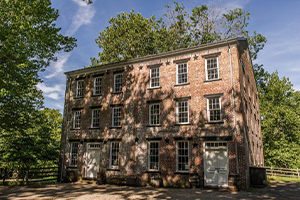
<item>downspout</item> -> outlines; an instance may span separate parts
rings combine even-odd
[[[64,131],[65,133],[64,135],[63,156],[61,168],[61,172],[60,176],[61,175],[60,179],[62,182],[63,178],[63,171],[65,163],[65,156],[66,146],[67,136],[68,132],[66,131],[68,126],[68,121],[69,105],[70,99],[71,83],[71,78],[72,77],[68,76],[67,77],[66,85],[67,84],[69,83],[69,87],[65,87],[68,88],[68,97],[67,106],[66,115],[64,115],[64,116],[66,120],[66,127],[64,127]],[[69,82],[68,80],[69,78]]]
[[[236,119],[235,102],[234,95],[234,90],[233,75],[232,58],[230,45],[227,39],[228,50],[229,54],[229,58],[231,74],[231,92],[232,98],[231,96],[232,104],[232,109],[234,120],[234,139],[235,137],[234,143],[235,147],[236,161],[236,169],[238,175],[239,173],[239,167],[238,158],[237,141],[237,137],[236,128],[237,124]]]

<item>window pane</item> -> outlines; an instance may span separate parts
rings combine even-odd
[[[112,142],[111,145],[111,154],[110,161],[110,165],[114,167],[118,167],[119,163],[118,161],[119,161],[118,157],[119,151],[119,142]]]
[[[97,110],[93,110],[92,117],[92,127],[95,127],[93,128],[98,127],[100,126],[100,111],[98,108]]]
[[[160,119],[160,105],[158,104],[151,104],[150,107],[149,115],[150,119],[150,124],[153,125],[158,125],[160,122],[159,117]]]
[[[206,60],[207,64],[206,68],[207,72],[207,79],[209,80],[213,79],[217,79],[219,78],[218,69],[218,65],[217,58],[210,58],[212,59],[208,59]]]
[[[114,127],[118,127],[121,126],[121,118],[122,120],[121,115],[121,108],[119,107],[115,107],[117,108],[113,108],[113,112],[112,115],[113,113],[112,119],[113,117],[113,125]]]
[[[189,112],[188,101],[180,101],[182,102],[177,102],[178,109],[177,107],[178,124],[179,123],[188,123],[189,121]]]
[[[178,64],[177,67],[177,83],[180,84],[187,83],[188,81],[187,68],[187,64],[185,63],[183,64]]]
[[[94,81],[94,95],[98,95],[101,94],[102,81],[102,77],[96,77]]]
[[[71,156],[70,161],[70,165],[77,165],[78,149],[78,143],[71,143],[71,151],[70,158]]]
[[[209,104],[208,106],[209,118],[210,121],[220,121],[221,119],[221,111],[220,98],[218,97],[216,98],[211,98],[208,100]]]
[[[150,87],[159,87],[160,85],[160,68],[158,67],[156,68],[151,68],[150,71]]]
[[[178,142],[177,145],[177,170],[180,171],[189,171],[189,147],[188,142]]]
[[[149,157],[149,169],[154,170],[158,170],[159,168],[159,142],[150,142]]]
[[[123,80],[123,75],[121,74],[116,74],[114,77],[114,92],[122,92],[122,88],[123,82],[122,84]]]
[[[74,113],[73,124],[73,128],[77,129],[80,128],[81,115],[81,111],[75,111]]]
[[[84,84],[83,80],[79,80],[81,81],[77,81],[76,93],[76,97],[82,97],[83,96],[83,92]]]

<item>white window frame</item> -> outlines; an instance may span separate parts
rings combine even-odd
[[[120,144],[120,142],[118,141],[116,142],[111,142],[110,145],[110,152],[109,167],[111,169],[118,169],[119,167],[119,163],[120,165],[119,160]],[[117,159],[115,160],[117,160],[117,164],[115,165],[112,164],[112,150],[113,144],[117,144],[118,146],[118,151],[116,155]]]
[[[161,115],[160,110],[160,103],[151,103],[153,104],[149,104],[149,125],[160,125],[160,113]],[[158,115],[159,121],[158,119],[159,123],[157,124],[152,124],[151,119],[152,114],[151,116],[151,110],[152,106],[154,106],[157,105],[159,106],[159,111]]]
[[[158,141],[149,141],[148,146],[149,144],[148,153],[148,170],[151,171],[159,171],[160,167],[160,155],[159,157],[160,142]],[[151,150],[151,144],[153,143],[157,143],[158,145],[158,149],[157,147],[158,154],[157,156],[158,160],[158,164],[157,169],[152,169],[150,168],[151,164],[151,158],[150,160],[151,154],[150,156]]]
[[[114,92],[117,93],[121,93],[122,92],[123,82],[123,73],[116,73],[118,74],[114,74]],[[120,91],[116,91],[116,77],[118,76],[121,75],[122,76],[121,87]]]
[[[80,142],[71,142],[70,145],[70,159],[69,166],[77,166],[78,157],[79,143]],[[73,161],[73,155],[74,157],[73,152],[74,148],[73,150],[74,146],[72,145],[77,145],[76,159],[75,163],[71,162]]]
[[[93,95],[101,95],[102,91],[102,77],[100,76],[96,77],[94,79],[94,86]],[[97,90],[96,89],[98,86],[100,89],[99,88],[100,92],[98,93],[96,93]],[[99,85],[96,85],[97,81],[98,78],[100,83]]]
[[[219,96],[211,96],[213,97],[208,97],[207,100],[207,112],[208,122],[222,122],[222,104],[221,97]],[[214,99],[217,98],[219,99],[220,111],[220,120],[216,120],[212,121],[210,120],[210,116],[209,101],[210,99]]]
[[[159,88],[160,86],[160,67],[151,67],[150,70],[150,88]],[[152,77],[152,70],[158,70],[158,77]],[[158,86],[152,86],[153,80],[154,78],[158,78]]]
[[[205,61],[205,66],[206,80],[209,81],[216,80],[220,79],[219,66],[218,57],[209,57],[211,58],[206,58]],[[208,75],[207,62],[208,59],[216,59],[217,63],[217,66],[218,78],[210,79],[208,79]]]
[[[190,121],[189,116],[189,101],[187,100],[180,100],[182,101],[177,101],[176,104],[176,123],[179,124],[189,124]],[[179,105],[180,103],[184,103],[185,101],[187,104],[187,120],[189,121],[185,122],[178,122],[180,121],[179,118]]]
[[[113,107],[112,110],[112,127],[121,127],[122,115],[122,107]],[[116,109],[120,109],[120,125],[118,126],[113,125],[115,124],[115,116],[114,118],[115,111]]]
[[[182,63],[180,63],[176,64],[176,84],[178,85],[182,85],[187,84],[189,80],[188,77],[188,63],[186,62]],[[187,81],[183,83],[179,83],[178,80],[178,75],[179,77],[178,71],[178,67],[179,65],[183,65],[186,64],[187,72],[186,73],[187,77]]]
[[[73,112],[73,129],[80,129],[81,127],[81,110],[77,110]],[[79,127],[76,127],[76,120],[78,119],[76,119],[78,112],[79,114]]]
[[[91,127],[94,128],[99,128],[100,126],[100,109],[98,108],[96,109],[92,109],[92,114]],[[99,113],[99,118],[98,116],[99,120],[98,118],[99,122],[98,121],[99,125],[97,126],[94,125],[94,120],[95,116],[94,115],[95,113],[93,112],[98,111]]]
[[[183,140],[179,140],[177,141],[176,142],[176,171],[178,172],[189,173],[190,169],[190,146],[189,141]],[[179,154],[178,156],[179,152],[178,153],[179,149],[178,144],[181,142],[186,142],[188,147],[187,146],[188,152],[188,170],[179,170],[178,168],[179,160],[178,161]]]
[[[84,95],[83,96],[84,90],[84,80],[77,80],[76,85],[76,97],[83,97]],[[79,88],[79,84],[82,83],[82,88]],[[82,93],[80,96],[79,91],[80,89]]]

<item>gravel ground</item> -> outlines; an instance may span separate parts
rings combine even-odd
[[[163,188],[128,187],[124,186],[105,185],[85,184],[76,183],[72,184],[68,183],[30,186],[0,186],[0,199],[69,199],[91,200],[96,199],[106,200],[111,199],[135,199],[133,200],[142,199],[187,199],[185,200],[193,199],[202,200],[207,199],[211,200],[218,199],[283,199],[285,200],[300,199],[300,183],[292,182],[271,182],[269,186],[264,188],[252,188],[248,191],[232,192],[209,189],[198,188],[196,189],[185,189]]]

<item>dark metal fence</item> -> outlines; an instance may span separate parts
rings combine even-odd
[[[27,184],[34,182],[38,182],[53,181],[57,180],[58,174],[58,167],[43,167],[39,168],[21,169],[16,169],[0,168],[0,176],[3,185],[10,183]]]

